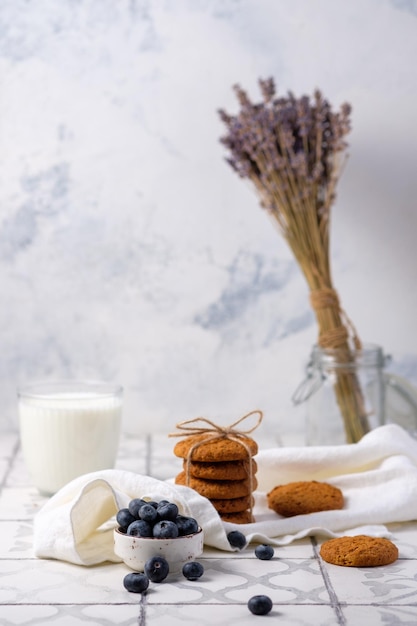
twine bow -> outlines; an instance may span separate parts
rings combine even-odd
[[[251,433],[259,426],[263,418],[263,413],[259,410],[255,410],[246,414],[228,426],[221,426],[206,418],[199,417],[189,420],[180,421],[176,426],[181,432],[170,433],[168,437],[182,437],[186,435],[207,435],[200,440],[192,444],[188,451],[186,461],[186,485],[190,486],[190,463],[194,450],[203,444],[220,439],[228,439],[238,442],[245,450],[247,454],[248,468],[248,476],[251,494],[253,490],[253,472],[251,458],[252,454],[250,448],[244,440]],[[253,415],[258,415],[258,418],[254,426],[245,430],[236,428],[240,423]],[[251,517],[252,515],[252,495],[249,506]],[[207,426],[193,426],[200,422]]]

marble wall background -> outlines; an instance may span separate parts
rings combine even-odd
[[[102,378],[121,382],[125,388],[125,430],[171,431],[177,421],[203,415],[229,422],[257,406],[265,411],[263,429],[278,432],[303,428],[303,407],[293,408],[290,397],[301,377],[317,332],[304,281],[286,245],[260,208],[252,190],[228,169],[218,139],[224,130],[215,112],[220,107],[237,110],[231,86],[238,81],[257,99],[257,79],[273,75],[281,92],[310,93],[318,86],[336,107],[348,100],[353,106],[350,158],[339,188],[332,224],[332,258],[334,279],[344,305],[364,340],[381,344],[394,357],[393,368],[417,385],[416,283],[417,279],[417,120],[417,0],[139,0],[2,0],[0,7],[0,281],[0,388],[2,426],[16,427],[15,387],[26,380],[69,377]]]

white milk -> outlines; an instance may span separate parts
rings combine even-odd
[[[42,494],[51,495],[72,479],[86,473],[114,467],[120,438],[122,403],[122,390],[108,385],[96,383],[91,384],[71,382],[33,385],[19,391],[19,416],[21,441],[24,458],[35,484]]]

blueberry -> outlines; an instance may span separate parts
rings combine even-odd
[[[160,520],[169,520],[174,521],[178,515],[178,506],[174,503],[169,503],[158,504],[157,511]]]
[[[169,539],[178,537],[179,533],[178,527],[173,521],[167,520],[161,520],[156,522],[153,528],[153,537],[160,539]]]
[[[268,596],[264,595],[255,595],[249,599],[247,604],[249,609],[253,614],[258,615],[265,615],[271,611],[273,605],[272,601]]]
[[[116,516],[117,524],[118,522],[120,528],[125,532],[126,532],[127,527],[136,519],[130,512],[127,508],[122,508],[117,512]]]
[[[202,564],[196,561],[190,561],[185,563],[182,569],[182,572],[185,578],[189,580],[196,580],[201,577],[204,572],[204,568]]]
[[[145,574],[141,573],[131,572],[125,576],[123,580],[123,584],[127,591],[135,593],[140,593],[145,592],[149,585],[149,579]]]
[[[177,526],[179,531],[179,536],[183,536],[197,533],[199,529],[197,521],[194,518],[181,515],[178,515],[175,520]]]
[[[138,513],[139,518],[148,522],[152,524],[157,520],[158,516],[156,509],[149,503],[142,505],[139,510]]]
[[[127,535],[131,536],[142,537],[153,537],[153,526],[144,520],[134,520],[127,529]]]
[[[237,548],[241,550],[245,547],[247,542],[246,539],[245,535],[239,531],[235,530],[236,531],[230,531],[227,535],[228,540],[231,546]]]
[[[255,549],[255,555],[258,559],[263,560],[270,560],[274,555],[274,550],[270,545],[262,544],[263,545],[258,545]]]
[[[167,576],[169,572],[169,566],[167,561],[164,557],[160,556],[154,556],[149,559],[145,562],[144,569],[145,575],[153,582],[162,582]]]
[[[138,512],[141,506],[148,503],[143,500],[139,498],[135,498],[130,501],[128,505],[128,508],[131,514],[137,519],[138,517]]]
[[[152,507],[156,509],[158,506],[159,502],[153,501],[149,501],[145,503],[148,504],[152,506]]]

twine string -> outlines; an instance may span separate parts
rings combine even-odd
[[[319,343],[322,348],[339,348],[348,342],[349,334],[348,330],[350,329],[355,349],[360,350],[362,346],[355,327],[340,304],[338,295],[335,289],[328,287],[321,287],[310,292],[310,302],[312,307],[316,312],[323,309],[330,308],[336,309],[345,324],[329,330],[323,330],[320,332]]]
[[[193,443],[188,450],[186,460],[186,486],[190,486],[191,473],[190,469],[192,454],[197,448],[203,444],[221,439],[228,439],[238,442],[245,450],[247,455],[248,471],[248,477],[250,489],[250,500],[249,504],[250,516],[252,517],[253,502],[252,495],[254,482],[252,458],[251,450],[249,446],[244,440],[248,434],[252,433],[260,424],[263,418],[263,413],[259,410],[255,410],[246,414],[228,426],[221,426],[206,418],[200,417],[179,422],[176,426],[181,432],[170,433],[168,437],[177,437],[187,435],[206,435],[199,441]],[[258,415],[255,425],[245,430],[236,428],[240,423],[253,415]],[[192,424],[198,424],[200,421],[208,426],[195,426]]]

